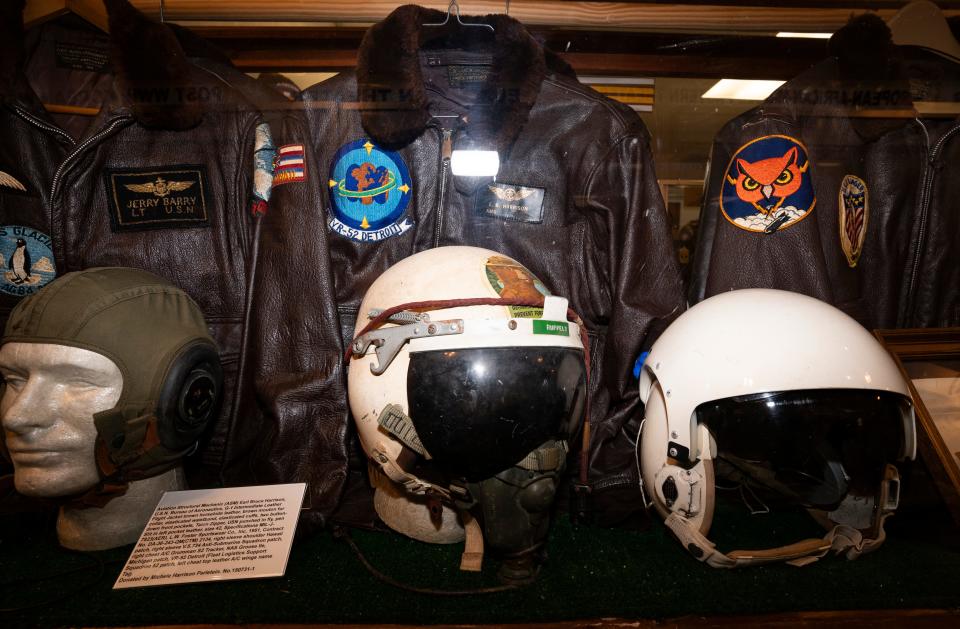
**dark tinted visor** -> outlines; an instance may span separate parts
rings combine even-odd
[[[849,493],[861,496],[874,495],[886,465],[903,455],[905,427],[910,420],[911,406],[909,398],[895,393],[854,389],[826,389],[821,390],[776,392],[729,398],[703,404],[696,409],[697,420],[707,426],[717,442],[718,462],[729,464],[740,478],[798,500],[804,506],[825,509],[834,508]]]
[[[586,381],[583,354],[578,349],[550,347],[512,347],[508,348],[483,348],[410,353],[407,390],[410,416],[422,442],[437,464],[452,474],[473,481],[488,478],[522,460],[526,455],[551,438],[566,438],[574,432],[582,418],[586,391]]]

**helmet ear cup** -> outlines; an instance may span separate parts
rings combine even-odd
[[[712,521],[714,505],[714,473],[712,457],[715,449],[710,433],[704,425],[698,425],[693,435],[694,442],[690,446],[691,451],[699,452],[699,459],[690,467],[682,467],[668,450],[669,436],[670,431],[664,394],[660,382],[653,380],[650,385],[650,393],[645,405],[645,415],[639,444],[641,473],[646,493],[661,516],[666,518],[675,511],[691,522],[705,535],[709,530]]]
[[[196,443],[218,411],[223,382],[223,375],[218,353],[213,345],[206,341],[198,341],[184,347],[172,361],[158,398],[156,414],[160,439],[163,446],[172,451],[188,450]]]

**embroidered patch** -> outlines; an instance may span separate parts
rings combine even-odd
[[[200,165],[174,165],[149,168],[106,170],[105,174],[110,205],[111,226],[114,231],[130,231],[156,229],[189,228],[209,226],[205,169]]]
[[[27,193],[27,187],[15,177],[7,172],[0,170],[0,191],[11,191]]]
[[[869,211],[867,186],[863,180],[853,175],[846,175],[841,183],[839,191],[839,228],[841,245],[850,267],[855,267],[861,255],[866,232]]]
[[[268,124],[262,123],[257,126],[255,134],[253,186],[251,212],[255,215],[261,215],[266,213],[274,184],[274,173],[277,150],[273,142],[270,128]]]
[[[277,154],[275,160],[275,165],[273,185],[275,187],[289,183],[302,182],[307,180],[304,148],[302,144],[280,146],[277,150]]]
[[[550,295],[549,290],[527,268],[515,261],[505,256],[492,256],[485,261],[485,274],[489,283],[499,297],[521,300],[537,300]],[[538,308],[523,306],[508,306],[509,312],[513,318],[540,318],[543,314],[542,308]]]
[[[369,139],[360,139],[342,146],[336,153],[330,168],[329,189],[332,216],[328,223],[332,231],[357,241],[378,241],[402,234],[413,227],[413,221],[405,213],[412,194],[412,182],[406,165],[398,153],[380,149]]]
[[[810,214],[816,203],[808,154],[804,146],[794,138],[779,135],[758,138],[744,145],[733,156],[726,168],[720,202],[721,211],[729,222],[743,230],[770,234],[795,224]]]
[[[533,223],[541,223],[543,219],[543,203],[546,189],[521,186],[498,182],[482,187],[478,195],[476,206],[477,212],[482,215],[514,221]]]
[[[0,293],[22,297],[36,292],[56,277],[56,271],[52,249],[52,240],[48,235],[30,227],[15,225],[5,225],[0,227]]]

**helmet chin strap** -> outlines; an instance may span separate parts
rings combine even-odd
[[[794,566],[803,566],[814,562],[831,551],[837,554],[843,553],[847,559],[854,559],[879,547],[885,540],[884,522],[896,509],[897,498],[891,494],[890,487],[899,485],[899,477],[895,466],[887,465],[884,478],[881,484],[872,524],[867,537],[863,531],[846,524],[836,524],[820,539],[812,538],[776,548],[756,550],[738,550],[724,553],[717,550],[715,544],[709,541],[690,520],[676,512],[671,512],[664,522],[694,558],[716,568],[731,568],[756,565],[782,561]]]

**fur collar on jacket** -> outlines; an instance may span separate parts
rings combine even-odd
[[[202,111],[196,102],[178,99],[161,102],[150,98],[159,86],[170,87],[169,94],[186,93],[176,88],[186,88],[190,82],[191,66],[173,31],[165,25],[154,22],[132,6],[127,0],[104,0],[109,22],[112,58],[119,87],[119,92],[139,123],[147,127],[177,130],[193,127],[200,121]],[[0,1],[0,97],[16,94],[16,84],[22,77],[24,29],[22,15],[25,0]]]
[[[464,50],[492,50],[492,61],[487,79],[468,115],[468,132],[473,137],[494,143],[498,150],[507,150],[522,128],[538,96],[543,79],[550,73],[573,75],[572,69],[555,55],[542,47],[520,23],[506,15],[464,16],[463,21],[490,24],[495,30],[461,27],[453,18],[444,26],[423,27],[423,23],[440,23],[446,18],[443,12],[405,4],[367,31],[360,46],[357,69],[358,93],[364,129],[377,141],[390,148],[402,147],[421,135],[431,118],[418,53],[429,42],[444,41]]]

